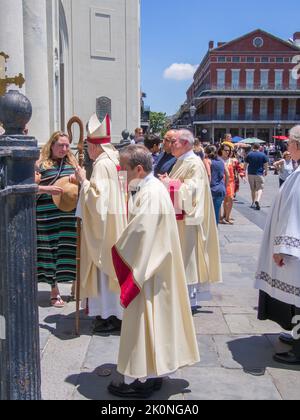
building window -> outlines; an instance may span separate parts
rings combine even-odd
[[[255,62],[255,58],[253,57],[247,57],[246,61],[248,62],[246,63],[254,63]]]
[[[284,58],[282,57],[277,57],[276,59],[276,63],[284,63]]]
[[[235,89],[239,88],[240,86],[240,70],[232,70],[232,88]]]
[[[264,56],[261,58],[261,62],[264,63],[269,63],[269,57]]]
[[[232,109],[231,107],[232,119],[234,120],[238,120],[239,114],[239,100],[232,100]]]
[[[256,48],[262,48],[264,44],[264,40],[260,37],[256,37],[255,39],[254,37],[253,44]]]
[[[225,100],[223,99],[218,99],[217,102],[217,114],[218,118],[224,118],[225,104]]]
[[[269,70],[261,70],[261,82],[260,84],[262,89],[268,89],[269,85]]]
[[[224,89],[225,87],[225,78],[226,70],[220,69],[218,70],[217,71],[217,87],[220,89]]]
[[[233,63],[240,63],[240,57],[233,57],[232,60]]]
[[[295,89],[296,91],[297,87],[297,78],[294,77],[294,75],[293,70],[290,70],[290,72],[289,85],[290,89]]]
[[[289,102],[289,113],[288,115],[289,119],[294,120],[296,119],[296,106],[297,102],[296,99],[290,99]]]
[[[226,57],[224,56],[219,56],[218,58],[218,62],[221,63],[225,63],[226,61]]]
[[[253,100],[251,99],[246,99],[246,119],[248,120],[253,118]]]
[[[268,112],[268,100],[266,99],[262,99],[260,102],[260,116],[261,120],[267,120]]]
[[[246,88],[249,89],[253,89],[254,87],[254,70],[246,70]]]
[[[275,70],[275,88],[277,89],[281,89],[283,85],[283,70]]]
[[[282,100],[280,99],[275,99],[274,102],[274,116],[275,120],[280,120],[282,117]]]

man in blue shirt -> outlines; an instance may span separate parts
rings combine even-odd
[[[177,160],[172,154],[171,151],[171,142],[173,138],[175,138],[176,134],[176,130],[169,130],[165,135],[163,143],[164,152],[160,154],[155,167],[154,169],[154,173],[155,177],[159,178],[159,174],[160,175],[170,174]]]
[[[269,162],[267,156],[263,153],[259,151],[260,146],[256,144],[253,147],[253,151],[249,153],[245,160],[245,172],[248,172],[248,180],[250,185],[252,198],[252,205],[251,207],[257,210],[261,210],[260,203],[264,187],[265,179],[268,173],[268,164]]]

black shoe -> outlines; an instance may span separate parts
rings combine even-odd
[[[155,380],[154,378],[154,383],[153,387],[154,391],[160,391],[162,387],[163,383],[163,378],[156,378]]]
[[[112,395],[117,396],[123,398],[130,398],[147,399],[153,394],[154,390],[154,380],[150,380],[142,383],[137,380],[129,385],[122,383],[116,386],[113,382],[108,386],[108,390]]]
[[[110,333],[118,331],[116,327],[113,323],[108,320],[102,323],[96,324],[95,325],[93,330],[93,334],[95,334],[100,333],[98,334],[106,333]]]
[[[99,316],[97,316],[94,322],[94,328],[100,328],[100,327],[105,325],[106,324],[108,320],[106,318],[106,320],[102,318]]]
[[[122,325],[122,321],[117,318],[118,317],[112,316],[109,320],[115,327],[116,331],[121,331]]]
[[[292,351],[284,353],[278,353],[273,356],[273,359],[277,362],[282,364],[295,365],[300,365],[300,356],[298,356]]]
[[[293,345],[295,341],[293,337],[290,335],[286,334],[282,334],[279,336],[279,340],[284,344],[289,345]]]
[[[255,209],[259,211],[261,210],[261,208],[259,202],[256,201],[255,204]]]

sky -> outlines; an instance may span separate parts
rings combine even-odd
[[[191,84],[194,71],[200,63],[208,49],[209,40],[226,42],[239,37],[256,29],[262,29],[286,40],[293,36],[294,32],[300,32],[300,0],[290,0],[286,1],[278,0],[252,0],[248,2],[237,0],[141,0],[141,65],[142,89],[146,94],[145,104],[150,106],[152,111],[165,112],[169,115],[175,114],[186,98],[186,91]]]

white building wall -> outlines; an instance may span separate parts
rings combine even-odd
[[[72,78],[72,106],[65,107],[86,122],[96,110],[96,99],[105,95],[112,100],[112,126],[113,142],[119,142],[121,138],[121,132],[126,128],[132,131],[140,124],[140,65],[139,61],[140,47],[139,27],[140,5],[139,0],[71,0],[63,2],[68,22],[70,41],[70,47],[72,51],[72,72],[66,69],[66,74]],[[67,115],[66,120],[72,116]]]
[[[110,98],[112,103],[112,133],[114,142],[120,142],[122,131],[127,128],[131,132],[140,125],[140,0],[0,0],[0,50],[10,55],[8,63],[8,74],[14,76],[21,72],[26,76],[25,93],[33,102],[33,118],[30,124],[30,134],[36,137],[41,144],[45,143],[52,132],[61,129],[65,130],[68,119],[77,114],[85,124],[96,109],[96,99],[103,96]]]
[[[29,125],[29,132],[34,134],[40,143],[45,143],[50,137],[50,108],[48,58],[47,27],[47,19],[46,0],[23,0],[24,26],[24,46],[25,64],[26,86],[26,93],[32,104],[33,110],[33,115]]]
[[[7,69],[7,76],[12,77],[16,76],[20,73],[25,74],[24,53],[23,24],[23,7],[22,0],[0,0],[0,52],[6,53],[9,57],[6,65]],[[24,86],[21,90],[12,84],[8,89],[13,89],[20,90],[23,94],[25,91]]]

